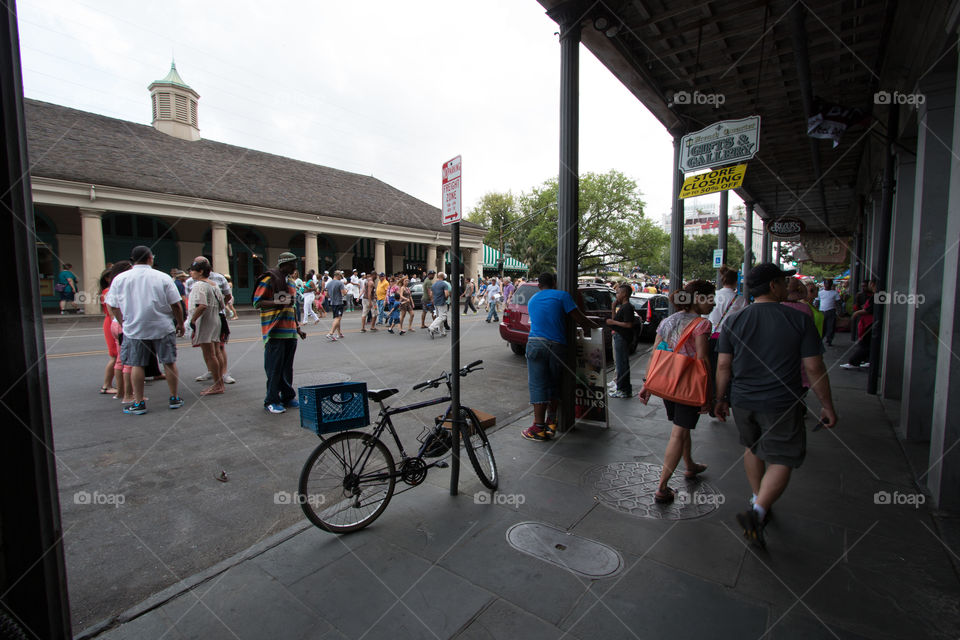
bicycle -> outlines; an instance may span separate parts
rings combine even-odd
[[[450,401],[451,373],[442,373],[439,377],[413,385],[412,390],[424,390],[446,384],[449,394],[435,399],[392,408],[385,405],[383,401],[399,392],[396,388],[369,390],[366,397],[380,404],[380,412],[372,433],[351,430],[341,432],[325,440],[310,454],[300,474],[297,499],[306,517],[317,527],[332,533],[346,533],[356,531],[370,524],[380,516],[393,496],[397,478],[410,486],[405,491],[423,483],[430,468],[449,466],[441,457],[451,449],[453,441],[452,430],[443,425],[448,422],[452,425],[450,404],[423,438],[416,457],[407,455],[390,417],[394,415]],[[499,478],[492,448],[476,414],[470,408],[460,405],[460,420],[461,436],[469,459],[482,484],[492,490],[497,490]],[[400,453],[400,466],[395,465],[393,456],[379,436],[388,429]],[[476,370],[483,360],[479,360],[460,369],[459,375],[464,376]],[[424,458],[439,458],[429,463]]]

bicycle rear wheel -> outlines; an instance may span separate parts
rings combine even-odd
[[[347,431],[327,439],[310,454],[300,475],[298,500],[305,515],[317,527],[333,533],[346,533],[358,530],[370,524],[383,512],[393,495],[395,486],[395,465],[390,451],[380,440],[366,433]]]
[[[461,407],[462,430],[461,434],[466,451],[472,465],[482,483],[491,490],[497,490],[499,478],[492,448],[476,414],[469,408]]]

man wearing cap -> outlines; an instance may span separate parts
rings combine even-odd
[[[228,366],[226,348],[229,334],[229,330],[220,335],[222,339],[217,345],[216,351],[222,372],[222,381],[227,384],[233,384],[237,382],[228,372]],[[214,271],[211,269],[208,279],[216,284],[222,293],[225,306],[232,301],[232,290],[229,282],[224,275]],[[201,382],[211,380],[213,375],[208,371],[196,377],[194,381]],[[184,283],[186,293],[188,299],[194,283],[193,278],[188,278]],[[206,257],[201,255],[196,257],[193,262],[199,265],[211,265]],[[225,316],[223,321],[225,325]]]
[[[124,365],[130,363],[134,402],[123,409],[124,414],[141,415],[147,412],[143,396],[146,366],[150,363],[154,353],[163,365],[170,395],[168,403],[169,409],[178,409],[184,404],[178,393],[178,379],[176,337],[184,335],[184,318],[181,306],[182,300],[170,276],[153,268],[153,254],[147,246],[136,246],[131,253],[132,268],[116,276],[112,281],[105,303],[123,330]]]
[[[264,366],[267,379],[264,409],[273,414],[285,413],[286,408],[300,407],[292,384],[294,358],[297,345],[297,337],[306,338],[306,334],[300,328],[298,314],[295,307],[296,291],[290,277],[296,267],[298,257],[289,251],[279,255],[277,268],[268,270],[258,280],[253,299],[253,306],[259,310],[262,336],[264,343]]]
[[[820,421],[823,427],[833,428],[837,422],[828,378],[822,357],[824,349],[811,316],[779,303],[787,299],[786,279],[794,274],[795,270],[783,271],[771,263],[761,263],[746,275],[746,287],[756,302],[727,318],[718,341],[717,397],[714,412],[723,421],[731,407],[741,443],[744,447],[744,468],[753,493],[751,508],[736,516],[749,542],[764,547],[763,528],[774,502],[781,496],[789,481],[792,470],[799,467],[805,458],[806,446],[804,393],[800,373],[801,363],[813,390],[821,404]]]

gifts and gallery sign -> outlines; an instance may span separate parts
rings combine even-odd
[[[759,148],[760,116],[751,116],[744,119],[721,121],[699,131],[688,134],[681,138],[679,169],[685,173],[732,164],[741,163],[754,157]]]

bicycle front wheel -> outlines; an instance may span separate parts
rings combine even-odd
[[[497,490],[499,478],[493,451],[485,432],[476,415],[471,409],[465,407],[461,409],[461,434],[468,457],[481,482],[489,489]]]
[[[298,500],[305,515],[317,527],[333,533],[346,533],[358,530],[370,524],[383,512],[393,495],[395,486],[395,465],[390,451],[380,440],[366,433],[349,431],[335,435],[319,445],[309,456],[300,475]]]

